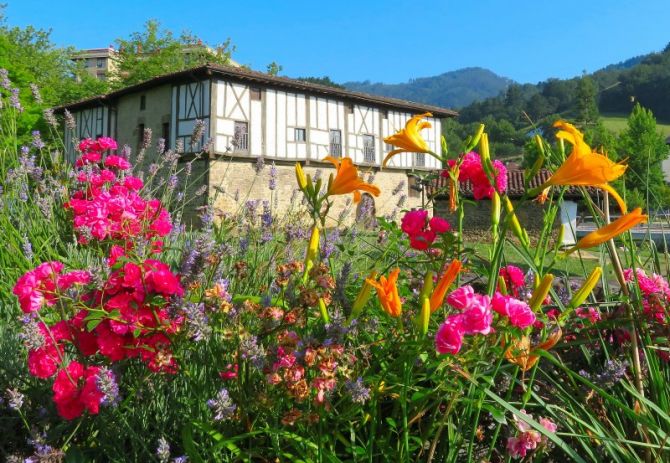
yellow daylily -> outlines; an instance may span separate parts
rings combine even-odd
[[[582,133],[569,123],[562,121],[557,121],[553,126],[560,129],[556,136],[572,144],[572,151],[564,162],[545,183],[537,189],[545,190],[552,186],[591,186],[607,191],[614,197],[623,213],[627,212],[626,204],[616,191],[609,183],[623,175],[627,168],[625,164],[612,162],[607,156],[593,151],[584,141]]]
[[[450,264],[441,277],[438,282],[437,285],[430,298],[430,307],[431,313],[435,312],[442,304],[450,286],[456,278],[461,269],[462,265],[458,259],[454,259]]]
[[[384,276],[380,276],[379,281],[368,279],[366,279],[366,282],[373,286],[377,292],[378,298],[383,309],[392,317],[399,317],[402,312],[402,303],[399,296],[396,283],[400,272],[400,268],[396,268],[390,272],[388,279]]]
[[[641,208],[637,208],[627,214],[623,215],[616,220],[588,234],[579,240],[576,245],[568,250],[567,255],[578,249],[584,249],[593,247],[601,244],[629,230],[639,224],[647,221],[648,216],[641,213]]]
[[[384,160],[382,165],[385,167],[390,158],[399,153],[404,152],[431,153],[431,151],[426,141],[421,137],[420,132],[423,128],[432,128],[431,122],[421,120],[426,117],[432,117],[432,113],[427,112],[423,114],[415,115],[406,123],[405,127],[389,137],[384,138],[384,142],[397,147],[397,148],[388,153]]]
[[[329,187],[328,191],[328,195],[341,195],[351,193],[354,195],[354,202],[357,203],[361,200],[361,195],[360,191],[364,191],[376,196],[380,196],[380,190],[377,186],[367,183],[359,177],[358,170],[349,157],[345,157],[341,159],[342,160],[329,156],[323,159],[332,163],[336,170],[336,174]]]
[[[562,337],[562,332],[560,328],[551,333],[545,341],[536,345],[531,345],[530,336],[524,335],[519,339],[514,341],[506,350],[504,354],[506,359],[512,363],[517,365],[525,372],[532,368],[539,360],[538,350],[548,350],[555,346]]]

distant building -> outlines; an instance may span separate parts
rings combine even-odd
[[[87,72],[100,80],[106,80],[115,73],[117,68],[116,63],[118,52],[111,46],[105,48],[80,50],[70,58],[77,63],[82,63]]]
[[[196,119],[205,122],[204,136],[196,142],[195,151],[211,136],[212,142],[208,156],[194,162],[192,178],[200,178],[200,186],[205,183],[210,198],[218,209],[231,212],[240,209],[236,192],[249,199],[268,199],[271,193],[268,188],[269,168],[265,169],[262,180],[257,178],[254,167],[259,157],[276,164],[277,188],[274,194],[281,208],[288,207],[295,185],[294,165],[296,161],[303,163],[308,174],[322,169],[326,181],[333,168],[322,160],[329,155],[336,157],[350,156],[362,172],[375,175],[375,182],[383,191],[373,204],[377,215],[389,214],[398,207],[398,196],[406,196],[404,207],[415,207],[421,204],[421,192],[417,191],[416,177],[409,175],[414,170],[424,171],[442,168],[438,160],[425,154],[403,153],[395,156],[384,170],[380,169],[383,158],[393,147],[384,143],[383,139],[401,129],[414,114],[432,111],[433,117],[427,119],[434,126],[421,132],[432,150],[440,155],[441,118],[457,116],[456,112],[443,108],[395,99],[369,95],[228,66],[206,65],[165,75],[117,91],[64,106],[75,116],[77,129],[65,132],[69,156],[75,156],[71,140],[88,137],[111,136],[135,150],[141,145],[144,129],[151,129],[155,139],[162,136],[171,149],[179,143],[188,150]],[[346,199],[341,197],[330,212],[335,217],[345,205]],[[392,191],[402,184],[395,198]]]

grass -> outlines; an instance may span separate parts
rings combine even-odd
[[[628,115],[620,114],[602,114],[601,119],[605,127],[608,129],[618,133],[624,130],[627,126]],[[670,136],[670,123],[660,122],[662,121],[657,121],[657,128],[665,137]]]

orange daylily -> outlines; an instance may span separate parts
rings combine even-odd
[[[639,224],[647,221],[648,216],[641,213],[641,208],[637,208],[629,213],[622,216],[616,220],[588,234],[579,240],[576,245],[568,250],[567,255],[578,249],[583,249],[593,247],[601,244],[629,230]]]
[[[427,112],[423,114],[415,115],[406,123],[405,127],[389,137],[384,138],[384,142],[399,148],[389,152],[383,161],[384,168],[389,159],[396,154],[403,152],[431,153],[431,151],[426,141],[421,136],[419,132],[423,129],[432,127],[431,123],[426,121],[421,120],[426,117],[432,117],[432,113]]]
[[[556,136],[567,141],[573,145],[571,153],[564,162],[545,183],[538,188],[543,190],[551,186],[592,186],[607,191],[614,197],[623,213],[627,213],[627,207],[620,195],[608,183],[623,175],[627,168],[625,164],[612,162],[606,155],[595,152],[584,142],[582,134],[573,125],[563,121],[557,121],[553,126],[561,129]]]
[[[454,259],[447,268],[439,280],[430,298],[430,307],[431,313],[435,312],[442,304],[446,295],[448,289],[456,278],[461,269],[462,264],[458,259]]]
[[[353,165],[351,158],[347,157],[340,159],[329,156],[323,159],[332,163],[336,170],[336,175],[330,184],[328,191],[328,195],[339,195],[353,193],[354,197],[354,202],[357,203],[361,200],[361,194],[359,190],[367,192],[375,196],[380,196],[380,190],[377,186],[369,184],[360,178],[356,166]]]
[[[399,317],[402,312],[402,303],[399,296],[396,283],[400,272],[400,268],[396,268],[390,272],[388,279],[384,276],[380,276],[379,281],[368,279],[365,281],[374,287],[375,287],[382,308],[392,317]]]
[[[506,350],[504,354],[506,359],[512,363],[517,365],[525,372],[532,368],[538,361],[540,356],[535,353],[539,350],[548,350],[555,346],[562,337],[562,332],[560,328],[551,333],[547,339],[543,342],[533,346],[531,344],[529,336],[524,335],[519,339],[515,340]]]

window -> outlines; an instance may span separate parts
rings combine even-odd
[[[375,150],[375,141],[374,136],[370,135],[363,135],[363,152],[364,162],[373,163],[376,161]]]
[[[251,87],[250,90],[250,99],[260,101],[261,99],[261,89],[257,87]]]
[[[340,130],[330,130],[330,134],[329,138],[330,142],[330,147],[329,154],[334,157],[341,157],[342,153],[341,132]]]
[[[234,127],[234,135],[232,143],[235,151],[248,151],[248,123],[236,121]]]
[[[145,95],[141,95],[140,98],[140,110],[145,110],[146,108],[146,97]]]
[[[96,64],[97,68],[103,68],[104,66],[104,58],[97,58],[97,60]]]
[[[298,142],[306,142],[306,129],[302,128],[295,128],[295,141]]]
[[[385,143],[385,151],[388,152],[389,152],[395,149],[396,148],[392,145],[387,143]]]
[[[354,106],[353,104],[349,103],[348,102],[345,106],[345,114],[353,114]]]
[[[425,167],[425,153],[416,153],[415,164],[415,166],[420,167]]]
[[[170,148],[169,144],[170,142],[170,126],[169,122],[163,122],[162,126],[161,136],[164,140],[166,150]]]

